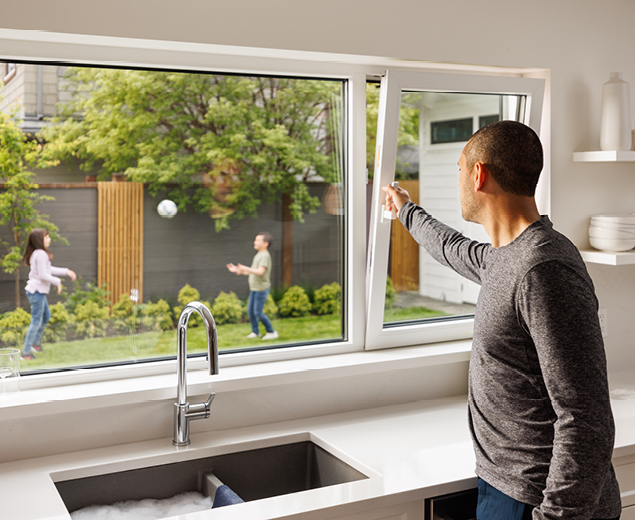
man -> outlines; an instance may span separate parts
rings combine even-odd
[[[619,489],[611,462],[615,428],[610,406],[604,347],[597,313],[598,305],[591,279],[575,246],[566,237],[554,230],[548,217],[539,215],[534,196],[544,157],[538,136],[526,125],[508,120],[487,126],[475,133],[461,153],[459,185],[463,219],[483,225],[491,240],[491,245],[474,242],[434,218],[410,201],[407,191],[386,186],[388,207],[396,206],[401,223],[436,260],[481,285],[475,316],[469,377],[468,420],[475,451],[479,489],[478,520],[565,519],[618,519],[621,508]]]
[[[270,277],[272,263],[271,256],[268,250],[272,240],[272,235],[267,232],[260,232],[254,240],[254,248],[257,252],[250,267],[240,264],[235,265],[231,263],[226,265],[229,271],[238,275],[247,275],[250,290],[247,310],[252,330],[247,338],[259,338],[259,320],[265,325],[266,332],[262,339],[267,340],[278,339],[278,333],[273,328],[270,320],[264,312],[264,307],[271,288]]]

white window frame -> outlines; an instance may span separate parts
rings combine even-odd
[[[373,192],[371,214],[371,232],[369,236],[369,253],[367,273],[367,307],[368,311],[365,348],[371,350],[470,338],[473,330],[473,318],[454,319],[416,323],[400,326],[384,327],[384,309],[391,226],[402,224],[383,218],[382,208],[386,195],[380,188],[394,181],[399,123],[399,113],[402,91],[412,90],[418,91],[520,95],[526,97],[523,122],[531,127],[540,135],[545,80],[518,77],[442,74],[423,72],[388,70],[381,80]],[[549,182],[547,176],[542,176],[541,183]]]
[[[75,65],[74,64],[171,69],[183,71],[209,71],[221,73],[268,74],[313,78],[341,79],[347,81],[347,125],[345,135],[348,184],[345,203],[347,209],[345,270],[346,274],[346,300],[342,308],[346,315],[346,341],[262,351],[225,354],[220,359],[220,368],[274,361],[282,361],[346,353],[364,353],[366,337],[366,184],[366,81],[383,76],[388,68],[393,72],[436,70],[440,79],[457,80],[476,72],[492,74],[499,79],[504,76],[519,76],[530,73],[544,75],[549,72],[542,69],[521,69],[437,64],[422,62],[405,62],[391,59],[298,51],[246,48],[216,45],[4,29],[0,29],[1,60]],[[32,386],[51,386],[80,382],[130,378],[175,372],[175,360],[33,376]],[[188,363],[189,370],[204,369],[207,364],[202,357]],[[406,345],[410,342],[393,342],[392,346]]]

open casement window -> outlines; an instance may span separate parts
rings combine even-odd
[[[367,307],[366,350],[470,338],[472,334],[474,313],[479,287],[431,259],[422,247],[417,245],[399,221],[388,219],[383,210],[385,195],[381,188],[396,180],[410,193],[412,199],[437,218],[477,241],[490,242],[482,226],[462,221],[458,185],[458,160],[462,150],[472,134],[481,127],[498,120],[515,120],[530,125],[539,135],[545,84],[544,80],[518,77],[441,74],[390,70],[381,80],[369,240],[367,279]]]

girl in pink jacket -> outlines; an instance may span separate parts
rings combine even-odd
[[[30,266],[29,278],[26,287],[26,293],[31,309],[31,322],[27,331],[21,358],[28,360],[36,359],[32,350],[41,351],[41,339],[43,331],[51,316],[47,298],[51,284],[57,287],[58,295],[63,290],[59,276],[68,276],[73,280],[77,279],[75,272],[66,268],[53,267],[51,263],[52,255],[48,249],[51,239],[46,229],[36,228],[31,231],[28,237],[26,249],[23,258],[24,264]]]

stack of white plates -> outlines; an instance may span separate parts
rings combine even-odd
[[[598,250],[611,251],[626,251],[635,248],[635,214],[612,214],[607,215],[597,215],[591,216],[591,221],[589,229],[589,237],[591,246]]]

